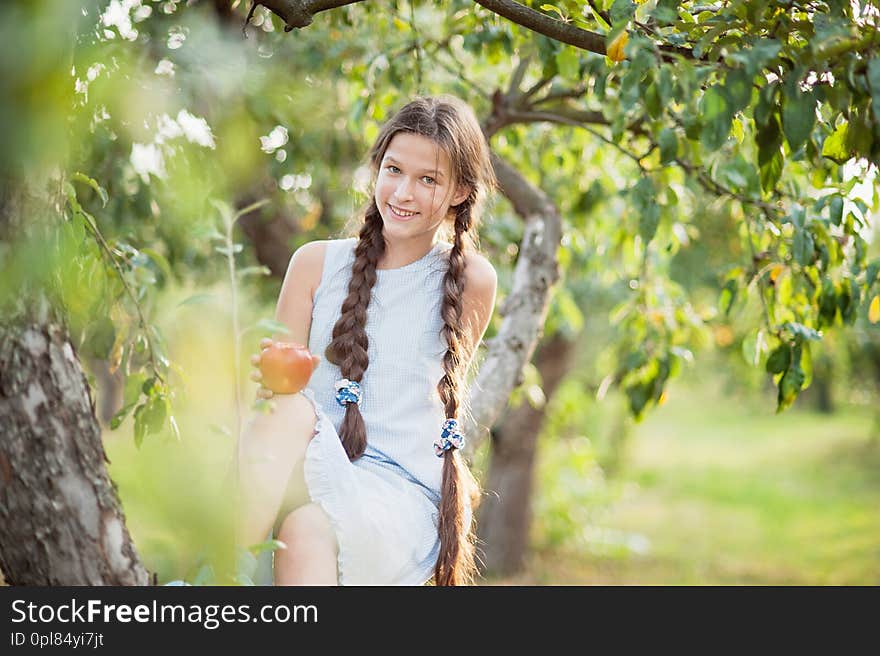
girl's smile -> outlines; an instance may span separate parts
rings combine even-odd
[[[388,203],[388,208],[390,209],[392,216],[402,221],[407,221],[413,218],[418,213],[413,211],[407,211],[396,207]]]

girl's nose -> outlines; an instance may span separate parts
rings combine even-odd
[[[412,199],[412,192],[411,183],[406,180],[402,180],[398,186],[395,195],[399,201],[404,201]]]

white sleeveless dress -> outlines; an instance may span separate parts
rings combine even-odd
[[[437,527],[443,460],[435,455],[433,441],[438,438],[446,416],[436,388],[443,375],[442,359],[448,347],[441,333],[442,282],[447,269],[450,244],[440,241],[423,258],[398,269],[378,270],[367,315],[369,365],[361,382],[362,394],[360,409],[366,425],[367,447],[363,456],[351,463],[337,434],[346,410],[336,402],[334,383],[342,377],[338,367],[327,360],[324,354],[348,290],[357,238],[327,241],[322,279],[314,295],[309,350],[323,357],[303,393],[314,403],[318,419],[315,436],[308,446],[303,467],[309,497],[329,515],[339,544],[338,575],[340,585],[421,585],[431,578],[440,548]]]

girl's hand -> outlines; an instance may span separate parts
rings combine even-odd
[[[265,338],[260,341],[260,354],[251,355],[250,361],[252,365],[256,370],[251,373],[250,378],[260,384],[256,394],[258,399],[272,399],[275,395],[273,391],[262,384],[261,357],[264,350],[272,346],[275,342],[270,338]],[[321,357],[312,355],[312,370],[318,366]]]
[[[270,400],[275,394],[270,390],[262,385],[262,374],[260,368],[260,363],[261,353],[250,356],[250,361],[255,370],[251,372],[250,376],[251,380],[260,383],[256,393],[257,399],[263,399]],[[260,352],[273,344],[272,338],[264,338],[259,342]]]

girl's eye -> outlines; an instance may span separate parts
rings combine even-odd
[[[397,167],[393,165],[389,165],[385,168],[388,170],[392,173],[399,173],[400,169]]]
[[[423,180],[428,184],[433,184],[436,182],[435,179],[429,176],[423,176],[422,179]]]

